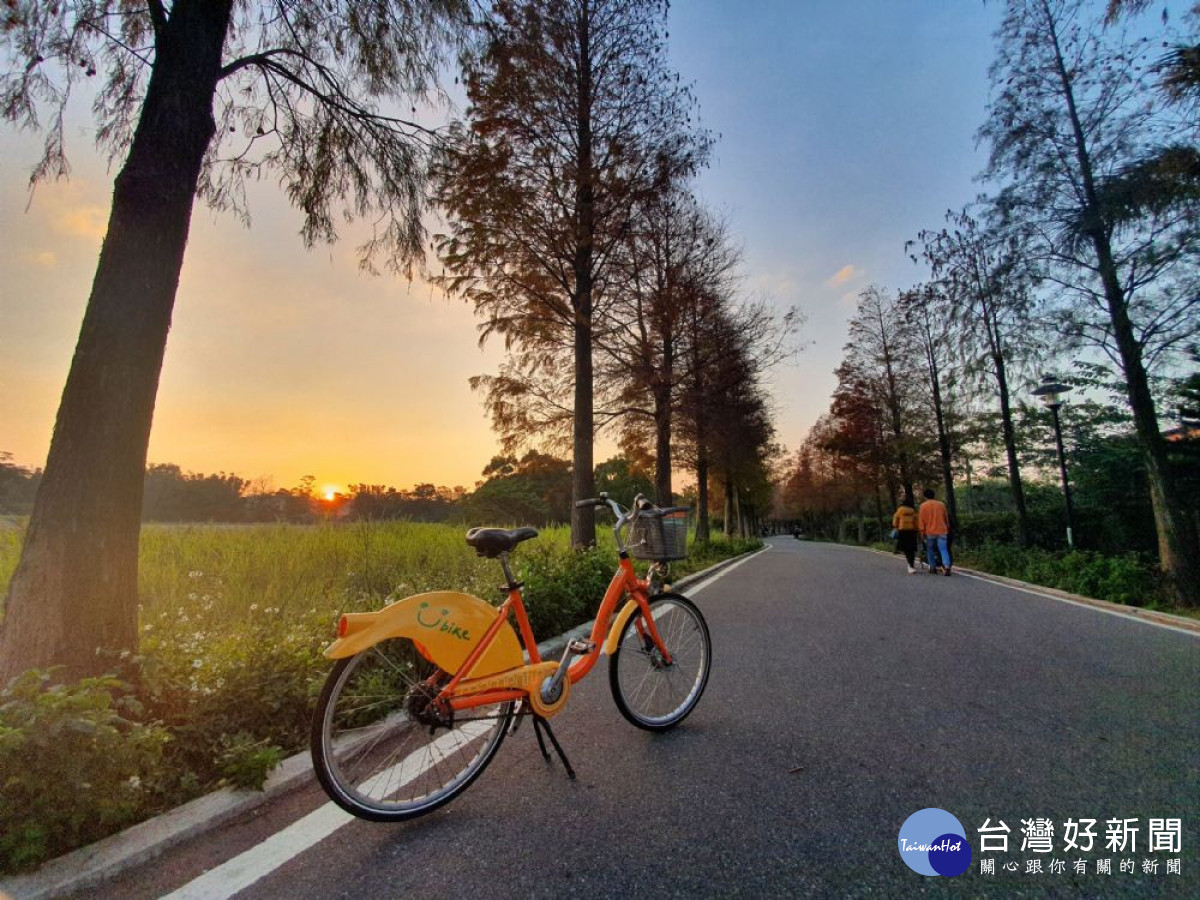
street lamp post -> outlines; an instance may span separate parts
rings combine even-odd
[[[1063,404],[1063,397],[1071,388],[1056,381],[1055,376],[1043,375],[1041,384],[1033,392],[1052,412],[1062,486],[1065,500],[1067,541],[1069,549],[1074,550],[1073,527],[1073,515],[1072,502],[1068,478],[1059,412]]]

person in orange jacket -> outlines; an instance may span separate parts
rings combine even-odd
[[[911,494],[906,494],[893,516],[893,527],[896,531],[897,545],[907,558],[908,574],[916,574],[915,561],[919,533],[918,524],[918,517]]]
[[[947,507],[937,499],[933,489],[925,489],[924,494],[925,499],[919,508],[918,525],[925,542],[929,574],[937,574],[939,553],[942,561],[942,574],[950,576],[952,563],[949,548],[950,527]]]

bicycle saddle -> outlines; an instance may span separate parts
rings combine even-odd
[[[509,530],[494,528],[484,528],[476,527],[468,531],[466,535],[466,543],[475,549],[478,555],[490,558],[494,558],[503,552],[511,551],[521,542],[538,536],[538,532],[535,528],[525,527]]]

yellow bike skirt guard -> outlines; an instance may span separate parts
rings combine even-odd
[[[338,659],[354,655],[388,638],[405,637],[413,640],[424,655],[444,671],[456,674],[469,654],[496,619],[497,608],[476,597],[460,592],[439,591],[415,595],[398,601],[376,612],[344,614],[339,625],[339,638],[323,652],[327,658]],[[483,677],[526,664],[516,633],[509,623],[505,621],[484,654],[468,675],[472,678]]]

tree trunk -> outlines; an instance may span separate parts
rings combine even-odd
[[[692,377],[695,381],[695,396],[696,468],[698,508],[697,515],[696,542],[708,542],[711,538],[709,510],[709,492],[708,488],[709,466],[707,435],[707,424],[704,406],[704,394],[703,371],[700,365],[699,342],[695,335],[698,330],[694,328],[692,341],[693,347],[693,370]]]
[[[909,456],[903,422],[903,410],[895,371],[892,362],[891,348],[887,340],[887,323],[884,322],[881,310],[880,319],[880,333],[886,379],[888,388],[887,403],[889,417],[897,458],[901,488],[908,493],[913,493],[913,481]]]
[[[704,435],[701,416],[696,415],[696,505],[701,507],[696,512],[696,540],[702,542],[712,541],[712,529],[709,525],[708,516],[708,447]]]
[[[1186,511],[1174,483],[1165,442],[1159,429],[1156,411],[1139,343],[1129,316],[1128,301],[1117,270],[1107,229],[1095,214],[1100,206],[1089,149],[1076,104],[1074,90],[1058,38],[1058,25],[1048,4],[1043,0],[1042,7],[1053,45],[1056,67],[1069,117],[1083,192],[1085,219],[1093,223],[1085,233],[1091,239],[1126,383],[1128,401],[1145,461],[1159,548],[1160,565],[1167,577],[1175,602],[1189,606],[1200,605],[1200,563],[1197,559],[1197,537],[1191,531]]]
[[[949,433],[945,421],[945,415],[940,386],[940,374],[936,359],[933,355],[932,348],[927,347],[927,358],[937,433],[941,468],[947,509],[952,534],[957,533],[957,506],[952,467],[952,450]]]
[[[575,326],[574,346],[575,360],[575,383],[573,439],[572,502],[595,496],[593,433],[593,373],[590,289],[590,278],[585,278],[588,282],[588,299],[586,305],[581,301],[577,313],[579,320]],[[579,549],[595,544],[595,512],[593,507],[577,508],[572,504],[571,515],[571,545]]]
[[[734,533],[733,518],[734,513],[733,488],[732,480],[727,476],[723,480],[724,496],[724,508],[723,535],[727,538],[732,537]]]
[[[78,342],[60,405],[47,462],[28,526],[22,556],[10,585],[0,640],[0,680],[32,667],[65,666],[69,678],[111,670],[115,653],[137,650],[138,543],[146,458],[154,406],[201,163],[215,129],[212,104],[230,12],[230,0],[176,3],[157,40],[155,60],[138,124],[126,162],[115,181],[111,214]]]
[[[1187,510],[1181,500],[1170,465],[1166,443],[1159,428],[1155,406],[1139,345],[1137,341],[1107,239],[1093,234],[1114,333],[1126,378],[1127,396],[1145,461],[1158,542],[1160,565],[1167,577],[1174,601],[1185,606],[1200,606],[1200,563],[1197,559],[1197,536],[1191,531]]]
[[[732,487],[732,512],[734,520],[734,536],[741,538],[745,538],[745,524],[739,490],[737,484],[733,482]]]
[[[661,367],[654,389],[654,418],[656,435],[655,500],[661,507],[672,505],[672,444],[671,439],[672,417],[672,387],[674,363],[673,336],[669,330],[664,330]]]
[[[656,398],[655,420],[656,438],[655,499],[658,505],[666,507],[672,504],[671,444],[671,411],[669,401],[660,405]]]
[[[1002,355],[997,354],[993,357],[994,371],[997,381],[1002,422],[1002,433],[1006,454],[1010,485],[1017,517],[1017,543],[1024,547],[1029,546],[1030,540],[1028,517],[1016,448],[1015,432],[1004,360]]]
[[[575,386],[574,400],[572,493],[575,502],[595,495],[593,443],[594,432],[593,361],[592,357],[593,277],[592,272],[595,228],[594,179],[591,116],[592,95],[589,9],[585,2],[579,24],[580,67],[576,114],[579,163],[576,178],[576,223],[574,271],[576,295],[574,301],[575,322],[574,327]],[[581,509],[571,506],[571,543],[577,549],[595,544],[595,510],[591,506]]]

